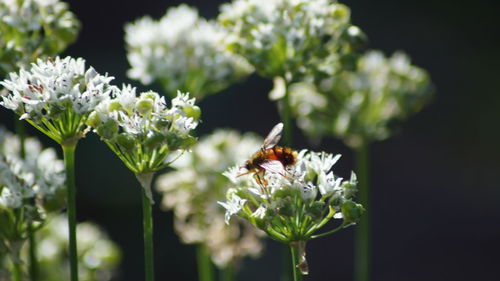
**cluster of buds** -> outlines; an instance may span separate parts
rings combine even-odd
[[[225,225],[224,210],[215,203],[224,199],[230,184],[229,180],[222,175],[227,167],[242,163],[247,156],[257,150],[262,142],[260,138],[251,134],[241,135],[237,132],[232,130],[217,130],[213,134],[203,137],[192,148],[191,153],[183,155],[180,159],[171,165],[177,170],[163,174],[159,177],[156,185],[158,190],[163,194],[162,207],[174,211],[175,219],[174,223],[176,231],[184,243],[198,243],[203,245],[209,252],[214,263],[221,268],[237,264],[245,256],[257,256],[262,250],[263,246],[260,238],[262,233],[244,220],[240,219],[229,226]]]
[[[35,139],[29,138],[24,141],[24,159],[21,155],[21,143],[18,137],[0,127],[0,252],[8,253],[15,262],[19,262],[19,252],[20,248],[27,237],[29,228],[41,224],[45,219],[48,212],[61,210],[65,205],[65,190],[64,186],[65,178],[63,162],[58,159],[54,149],[42,149],[41,144]]]
[[[345,71],[336,76],[313,82],[305,82],[292,85],[290,89],[290,99],[292,108],[297,118],[298,126],[313,138],[328,135],[334,135],[344,140],[347,145],[355,148],[361,145],[388,138],[391,134],[394,125],[419,111],[429,100],[432,95],[432,88],[428,73],[424,70],[411,64],[408,56],[401,52],[396,52],[390,57],[385,57],[381,51],[369,51],[360,58],[355,71]]]
[[[335,232],[331,231],[321,234],[315,234],[321,228],[332,218],[342,219],[342,223],[335,231],[356,223],[364,210],[362,206],[353,202],[357,183],[354,172],[348,181],[334,175],[331,169],[340,157],[322,152],[320,153],[303,150],[296,157],[295,164],[287,166],[283,171],[265,170],[256,174],[242,174],[239,167],[230,168],[225,174],[230,180],[232,186],[227,193],[227,202],[219,202],[226,210],[226,220],[228,224],[232,216],[236,215],[245,219],[268,234],[271,238],[280,242],[289,244],[298,248],[301,258],[300,268],[303,274],[307,274],[308,269],[305,257],[305,244],[308,240],[326,235]]]
[[[105,232],[96,225],[90,222],[77,223],[78,245],[79,275],[79,281],[107,281],[111,280],[121,260],[121,254],[117,245],[109,239]],[[40,270],[39,275],[40,280],[62,281],[66,281],[69,273],[66,264],[70,263],[67,251],[68,246],[67,219],[64,215],[58,215],[50,218],[44,226],[37,233],[37,249],[39,266]],[[21,255],[28,256],[28,247],[24,247]]]
[[[197,10],[186,5],[170,8],[161,19],[155,20],[147,16],[125,26],[125,40],[127,44],[128,58],[132,68],[128,71],[129,78],[138,80],[147,85],[155,81],[159,81],[167,93],[174,96],[178,89],[187,92],[199,99],[206,95],[218,92],[251,73],[253,69],[243,58],[227,51],[224,47],[224,41],[227,36],[224,30],[215,23],[199,17]]]
[[[55,0],[0,0],[0,46],[0,77],[12,71],[16,71],[22,67],[26,67],[37,58],[47,56],[55,56],[61,52],[71,43],[76,39],[80,24],[73,13],[69,11],[66,3]]]
[[[323,72],[328,69],[323,66],[328,65],[329,72],[333,73],[344,68],[343,64],[364,42],[364,36],[360,29],[351,25],[349,8],[344,5],[326,0],[234,0],[234,2],[222,5],[218,21],[228,30],[232,38],[229,45],[230,49],[248,59],[260,75],[272,79],[280,77],[289,81],[296,81],[306,74],[315,71]],[[329,63],[324,63],[326,59]]]
[[[99,104],[88,118],[87,123],[125,164],[129,169],[137,175],[152,175],[157,171],[167,167],[187,149],[197,141],[191,134],[191,130],[196,128],[201,112],[200,108],[194,104],[195,98],[190,99],[188,94],[178,93],[177,97],[172,100],[172,106],[168,108],[164,97],[153,91],[143,92],[136,96],[136,89],[128,85],[124,85],[121,89],[115,88],[112,92],[111,96]],[[148,197],[152,201],[151,190],[146,190]]]
[[[107,97],[113,87],[108,83],[114,78],[98,74],[92,67],[86,69],[84,60],[80,58],[76,59],[70,57],[62,58],[58,57],[44,61],[40,59],[33,63],[29,70],[22,69],[17,73],[10,73],[9,78],[0,83],[10,94],[1,97],[3,101],[0,104],[5,107],[14,111],[21,119],[25,119],[35,127],[60,144],[76,142],[85,135],[86,121],[89,115],[99,103]]]

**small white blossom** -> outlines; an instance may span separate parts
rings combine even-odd
[[[174,95],[178,89],[189,92],[197,98],[220,91],[249,74],[253,70],[244,59],[225,50],[224,43],[226,36],[225,32],[214,23],[199,17],[197,10],[186,5],[181,5],[170,9],[158,22],[149,17],[144,17],[125,26],[125,36],[128,52],[127,57],[132,67],[128,72],[130,78],[139,80],[144,84],[148,85],[155,81],[159,81],[169,95]]]

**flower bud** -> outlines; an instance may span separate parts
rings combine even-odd
[[[365,210],[361,204],[358,204],[350,200],[348,200],[343,203],[341,210],[344,220],[345,223],[357,223]]]
[[[131,151],[135,146],[135,142],[134,138],[131,135],[123,133],[121,134],[119,134],[116,139],[117,143],[123,148],[128,151]]]
[[[42,204],[44,209],[48,212],[54,212],[62,210],[65,207],[66,203],[66,197],[67,197],[65,188],[60,188],[56,190],[55,194],[54,194],[50,196],[45,196]]]
[[[138,112],[142,115],[146,115],[153,111],[153,100],[152,100],[148,98],[142,97],[138,99],[135,105],[136,108]]]
[[[98,113],[94,111],[93,112],[92,111],[87,119],[86,124],[87,125],[93,128],[97,128],[102,122],[102,121]]]
[[[145,142],[145,146],[150,149],[153,149],[159,147],[164,142],[166,138],[162,133],[152,130],[150,130],[147,134]]]
[[[114,100],[110,101],[110,102],[108,106],[108,111],[111,112],[113,111],[122,109],[122,106],[119,101],[115,100]]]
[[[108,120],[103,124],[97,127],[97,133],[103,138],[109,140],[113,139],[118,132],[119,129],[117,124],[112,120]]]
[[[176,134],[172,132],[167,132],[165,135],[165,136],[169,150],[174,151],[172,150],[176,150],[180,147],[180,143],[182,139],[182,138]]]
[[[323,217],[324,206],[325,204],[324,202],[314,201],[310,206],[307,211],[308,211],[308,215],[312,218],[313,221],[321,221]]]
[[[192,106],[186,107],[183,109],[186,114],[187,117],[190,117],[196,120],[198,120],[201,115],[201,109],[197,106],[196,105]]]
[[[349,42],[354,51],[359,51],[365,49],[368,42],[368,39],[366,35],[359,27],[352,25],[345,30],[343,35],[345,39]]]
[[[153,91],[147,91],[149,92],[145,92],[141,93],[140,98],[143,99],[149,99],[149,100],[153,101],[160,98],[159,94]]]

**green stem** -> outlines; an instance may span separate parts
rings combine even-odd
[[[15,281],[22,281],[22,264],[19,262],[15,262],[13,263],[12,280]]]
[[[198,243],[197,248],[197,261],[199,280],[202,281],[214,281],[214,271],[212,263],[208,251],[204,245]]]
[[[357,225],[355,233],[355,274],[354,272],[355,281],[370,281],[370,254],[371,250],[369,237],[370,233],[370,219],[369,212],[370,208],[369,195],[369,149],[368,145],[363,145],[355,149],[356,163],[356,171],[358,179],[358,197],[359,203],[363,205],[368,212],[365,213]]]
[[[62,145],[63,152],[64,156],[64,160],[66,172],[67,190],[67,203],[69,238],[69,248],[70,270],[71,281],[78,281],[78,265],[77,250],[76,227],[76,199],[75,176],[75,169],[74,160],[76,144],[75,142],[73,145]]]
[[[33,281],[37,281],[38,279],[38,264],[36,246],[36,242],[35,231],[33,228],[33,222],[30,222],[28,226],[29,251],[29,262],[30,266],[29,268],[30,280]]]
[[[293,280],[296,281],[302,281],[302,275],[299,269],[300,257],[299,251],[298,247],[294,246],[295,245],[290,244],[290,249],[292,262],[293,272]]]
[[[233,263],[230,263],[224,267],[221,271],[220,281],[234,281],[236,276],[235,267]]]
[[[285,94],[283,98],[278,101],[278,107],[280,116],[282,121],[284,125],[283,132],[283,142],[285,146],[292,147],[292,126],[291,111],[289,103],[289,96],[288,89],[289,83],[286,83],[285,88]],[[283,263],[281,277],[280,281],[288,281],[292,280],[290,265],[289,261],[291,257],[289,251],[286,246],[283,246],[282,251],[282,259]]]
[[[285,87],[285,93],[284,97],[280,100],[279,101],[279,105],[278,105],[280,117],[284,125],[283,134],[283,141],[286,146],[291,147],[292,145],[292,140],[293,128],[292,123],[291,110],[289,102],[288,83]]]
[[[150,191],[152,177],[144,176],[148,179],[145,181],[141,181],[140,178],[143,175],[136,175],[144,188],[141,188],[142,192],[143,223],[144,241],[144,247],[145,269],[145,281],[154,281],[154,269],[153,246],[153,232],[152,209],[152,203],[147,193],[148,188]]]

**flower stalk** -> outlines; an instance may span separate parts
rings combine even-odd
[[[76,141],[75,143],[66,145],[62,145],[63,152],[64,158],[64,162],[66,173],[67,195],[67,204],[68,222],[69,244],[70,275],[71,281],[78,281],[78,260],[77,251],[76,228],[76,199],[75,176],[75,165],[74,158],[76,145]]]
[[[154,264],[153,241],[153,227],[152,212],[151,189],[151,184],[154,173],[146,173],[144,174],[136,174],[136,177],[140,183],[142,187],[141,191],[142,197],[143,221],[144,248],[145,270],[145,281],[154,281]]]
[[[36,231],[34,228],[33,222],[30,222],[28,226],[28,231],[29,253],[29,269],[30,281],[37,281],[38,279],[38,264],[37,251],[36,247],[37,247],[36,235]]]
[[[293,272],[293,280],[296,281],[302,281],[302,275],[299,268],[300,261],[300,257],[299,250],[297,244],[293,243],[290,243],[289,246],[290,248]]]
[[[199,280],[202,281],[213,281],[215,280],[214,275],[214,270],[208,250],[204,245],[200,244],[198,245],[197,246],[197,260],[198,272]]]
[[[368,213],[365,213],[363,217],[358,224],[355,234],[355,281],[366,281],[370,280],[370,258],[371,248],[369,234],[370,236],[370,217]],[[367,210],[370,206],[369,193],[369,148],[367,144],[364,144],[355,149],[356,169],[358,173],[359,184],[358,185],[358,200]]]

